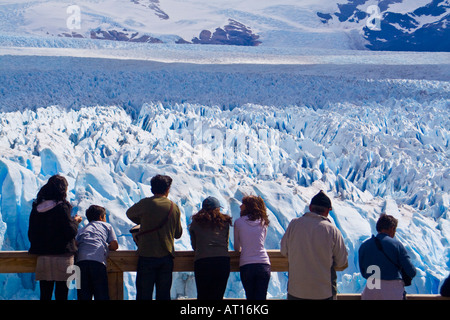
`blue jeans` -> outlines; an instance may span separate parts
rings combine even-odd
[[[170,255],[159,258],[153,257],[145,257],[139,256],[138,261],[136,281],[137,294],[136,299],[139,300],[153,300],[153,289],[156,288],[156,300],[170,300],[170,292],[172,283],[173,257]]]
[[[78,300],[90,300],[94,297],[95,300],[109,300],[108,279],[106,266],[102,263],[95,261],[87,260],[83,260],[76,263],[79,266],[81,274],[81,288],[77,290]]]
[[[269,282],[270,278],[271,266],[268,264],[258,263],[253,264],[247,264],[240,267],[240,275],[243,286],[248,300],[266,300],[266,296]]]

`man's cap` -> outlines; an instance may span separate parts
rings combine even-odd
[[[311,205],[321,206],[322,207],[329,208],[331,209],[332,207],[330,198],[322,191],[324,190],[320,190],[320,192],[313,197],[311,201]]]
[[[217,198],[210,196],[203,201],[202,205],[202,209],[209,210],[221,207],[220,204],[219,200]]]

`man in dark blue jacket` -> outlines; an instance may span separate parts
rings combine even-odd
[[[367,279],[366,286],[362,294],[362,299],[371,300],[400,300],[405,298],[404,282],[401,272],[402,268],[404,274],[412,279],[416,274],[416,270],[404,246],[398,240],[394,238],[398,222],[399,221],[390,215],[382,214],[377,222],[376,227],[378,234],[369,239],[362,244],[359,250],[359,265],[362,276]]]
[[[440,290],[440,294],[445,297],[450,297],[450,276],[448,277],[447,277],[442,286]]]

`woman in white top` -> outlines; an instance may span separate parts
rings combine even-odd
[[[264,247],[269,221],[267,214],[266,207],[262,198],[255,196],[245,196],[242,200],[240,218],[235,222],[234,231],[234,247],[236,251],[241,251],[240,258],[240,273],[247,299],[252,300],[265,300],[269,283],[271,270],[270,261],[266,250]]]

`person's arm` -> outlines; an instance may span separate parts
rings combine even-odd
[[[71,217],[71,208],[68,203],[64,203],[61,205],[63,209],[59,209],[58,213],[56,216],[58,220],[58,224],[63,232],[65,240],[70,240],[75,239],[78,232],[78,226],[79,222],[83,219],[79,216]]]
[[[358,261],[360,272],[363,278],[367,279],[369,276],[369,274],[367,272],[367,267],[365,261],[366,252],[367,248],[366,250],[367,243],[363,243],[358,250]]]
[[[114,240],[110,242],[108,246],[109,250],[114,251],[115,251],[119,248],[118,241],[116,240]]]
[[[175,233],[175,239],[177,239],[181,238],[183,231],[181,223],[181,214],[179,209],[177,205],[175,204],[174,204],[176,212],[177,212],[176,226]]]
[[[144,210],[143,202],[144,198],[129,208],[126,212],[127,217],[132,221],[137,224],[141,224],[141,220]]]
[[[192,225],[194,223],[193,221],[189,227],[189,231],[191,243],[191,245],[194,251],[196,250],[196,239],[195,232]]]
[[[119,246],[115,232],[111,225],[109,225],[108,239],[108,246],[109,250],[114,251],[116,251],[119,247]]]
[[[291,224],[289,224],[281,240],[280,247],[280,251],[283,256],[288,257],[289,239],[291,228]]]
[[[240,239],[240,224],[237,220],[234,225],[234,250],[238,252],[241,250]]]
[[[336,237],[336,241],[335,245],[333,249],[333,258],[334,264],[333,266],[336,271],[341,271],[345,270],[348,266],[348,254],[347,250],[345,246],[344,240],[341,233],[337,231]]]
[[[416,274],[416,269],[414,265],[413,265],[406,249],[399,241],[399,259],[400,265],[409,277],[414,278]]]
[[[36,235],[36,229],[38,228],[35,228],[36,220],[36,212],[35,207],[34,209],[35,204],[33,204],[33,208],[30,214],[29,218],[28,237],[28,238],[31,244],[32,243],[36,241],[38,237]]]

